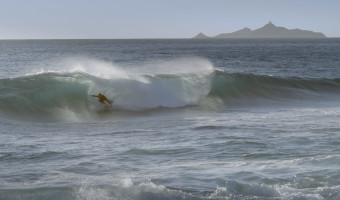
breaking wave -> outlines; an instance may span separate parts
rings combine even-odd
[[[216,179],[219,183],[216,188],[207,188],[203,192],[193,188],[185,188],[168,187],[156,184],[151,181],[147,181],[138,183],[128,178],[117,182],[111,185],[93,185],[86,182],[79,186],[69,187],[56,187],[29,189],[0,190],[0,195],[4,200],[21,199],[72,199],[76,200],[115,199],[125,200],[130,199],[142,200],[146,199],[153,200],[168,200],[173,199],[182,200],[206,200],[211,199],[215,200],[226,199],[241,199],[252,200],[261,199],[265,200],[282,199],[303,199],[322,200],[327,199],[332,200],[339,199],[340,195],[340,187],[334,184],[325,183],[321,183],[313,177],[309,177],[301,179],[297,179],[293,181],[287,179],[285,183],[280,183],[274,180],[267,180],[268,184],[262,183],[244,183],[231,180]]]
[[[210,88],[210,76],[212,69],[212,65],[207,61],[198,59],[201,65],[201,71],[193,73],[188,70],[181,74],[172,73],[169,69],[166,74],[153,74],[149,73],[143,75],[122,70],[116,67],[111,64],[98,61],[88,61],[78,64],[73,64],[73,70],[44,71],[34,74],[14,78],[0,79],[0,112],[16,116],[32,119],[45,119],[62,120],[69,121],[73,119],[86,119],[111,112],[118,111],[140,111],[165,107],[170,108],[183,107],[191,105],[197,105],[202,98],[208,95]],[[114,101],[114,105],[111,109],[98,102],[98,99],[90,96],[102,93],[109,99]],[[160,68],[175,64],[181,64],[188,68],[192,67],[192,62],[185,60],[174,62],[170,61],[159,67]]]
[[[314,79],[292,78],[283,78],[260,75],[231,73],[215,70],[211,67],[198,72],[146,75],[129,74],[115,69],[114,75],[102,77],[98,74],[87,72],[83,70],[45,72],[13,78],[0,79],[0,111],[11,115],[31,118],[66,120],[77,118],[86,118],[110,111],[141,111],[163,107],[168,108],[175,108],[189,106],[198,106],[207,99],[217,99],[224,104],[231,105],[236,102],[250,101],[261,99],[280,101],[288,99],[305,98],[314,95],[322,96],[324,93],[339,94],[340,90],[340,79]],[[102,105],[92,95],[102,93],[114,102],[114,107],[109,109]],[[211,65],[208,61],[205,65]]]

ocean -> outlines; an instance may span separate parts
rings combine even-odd
[[[0,200],[20,199],[59,200],[133,200],[171,200],[175,199],[208,200],[340,200],[340,39],[154,39],[132,40],[0,40]],[[94,96],[100,93],[114,102],[112,107],[100,103]]]

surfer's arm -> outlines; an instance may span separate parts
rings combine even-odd
[[[90,95],[94,97],[98,97],[100,96],[94,95]]]

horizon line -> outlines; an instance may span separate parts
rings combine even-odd
[[[11,40],[153,40],[157,40],[176,39],[194,39],[194,37],[185,37],[181,38],[179,37],[177,38],[0,38],[0,41]],[[223,39],[240,39],[238,40],[247,39],[290,39],[294,40],[295,39],[308,39],[312,40],[319,39],[333,39],[340,38],[340,36],[334,37],[327,37],[326,35],[326,38],[215,38],[211,37],[207,38],[204,38],[205,40],[208,39],[218,40]],[[195,38],[195,40],[196,40],[201,38]]]

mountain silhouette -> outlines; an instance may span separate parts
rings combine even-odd
[[[200,39],[209,38],[209,37],[202,33],[198,33],[200,34],[197,34],[194,38]]]
[[[269,22],[269,23],[260,28],[253,30],[253,31],[247,27],[232,33],[223,33],[213,37],[209,37],[201,33],[194,37],[195,38],[228,38],[326,38],[326,37],[323,33],[319,32],[315,32],[306,30],[296,29],[289,29],[282,27],[275,26],[272,22]]]

